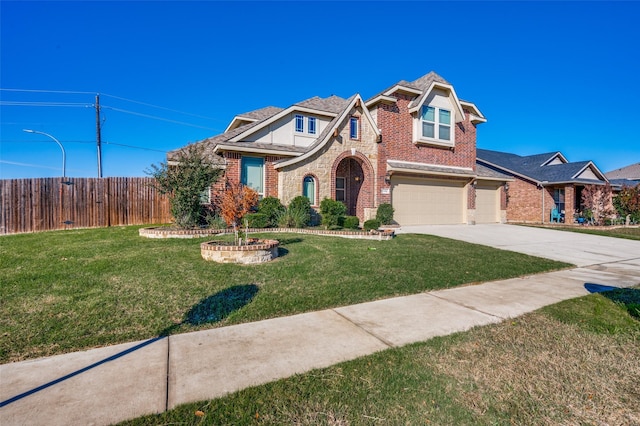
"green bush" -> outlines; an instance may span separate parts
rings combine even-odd
[[[378,220],[381,224],[388,225],[392,224],[393,220],[394,209],[390,203],[384,203],[379,205],[376,215],[376,220]]]
[[[227,225],[224,219],[218,215],[214,213],[208,213],[205,217],[205,221],[208,228],[215,229],[226,229]]]
[[[287,210],[295,228],[302,228],[308,226],[311,220],[311,206],[310,202],[308,198],[304,196],[296,196],[290,203]]]
[[[201,195],[210,188],[222,174],[222,170],[216,165],[212,164],[202,145],[191,144],[179,150],[173,159],[175,164],[170,166],[168,161],[157,165],[153,164],[144,172],[156,179],[152,186],[162,194],[166,194],[169,199],[171,213],[178,227],[187,229],[197,227],[204,221],[206,212],[202,204]]]
[[[358,229],[359,227],[359,218],[356,216],[346,216],[344,220],[343,227],[347,229]]]
[[[344,217],[346,213],[346,205],[339,201],[334,200],[326,198],[321,201],[320,206],[320,212],[322,216],[322,221],[320,222],[329,229],[336,226],[342,226],[344,222]]]
[[[264,198],[259,202],[258,207],[258,213],[263,214],[267,217],[267,226],[273,227],[278,226],[278,219],[281,214],[287,209],[280,201],[277,197],[269,196]]]
[[[247,221],[247,226],[250,228],[265,228],[270,226],[270,222],[269,218],[266,214],[260,213],[248,213],[243,218],[242,222],[244,225],[244,219],[248,220]]]
[[[363,227],[365,231],[376,230],[380,227],[381,223],[378,219],[372,219],[365,221]]]

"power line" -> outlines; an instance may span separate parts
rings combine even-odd
[[[4,88],[0,88],[0,91],[19,92],[43,93],[47,93],[70,94],[94,94],[97,92],[74,91],[51,90],[28,89],[22,89]]]
[[[14,162],[12,161],[0,160],[0,163],[18,166],[25,167],[41,168],[54,170],[58,170],[61,168],[57,167],[56,167],[41,165],[26,163]]]
[[[48,107],[93,107],[93,104],[79,103],[57,102],[51,102],[19,101],[0,101],[0,106],[25,106]]]
[[[122,109],[109,106],[102,105],[101,107],[104,109],[111,109],[111,110],[124,113],[143,117],[172,123],[177,124],[214,131],[218,131],[218,129],[202,126],[197,125],[180,121],[168,119],[160,117],[150,115],[136,112]]]
[[[142,105],[155,108],[164,110],[177,113],[191,116],[204,119],[211,120],[220,121],[217,119],[200,115],[181,111],[165,107],[155,105],[139,101],[129,99],[117,96],[104,93],[101,93],[101,95],[125,101]]]
[[[159,150],[151,148],[142,147],[124,144],[117,143],[111,142],[104,142],[103,140],[103,144],[118,146],[136,149],[158,152],[162,153],[166,153],[169,151],[163,150]]]
[[[51,140],[14,140],[0,139],[0,143],[51,143]],[[68,140],[60,139],[61,142],[67,143],[71,143],[92,144],[96,142],[94,141],[78,140]]]

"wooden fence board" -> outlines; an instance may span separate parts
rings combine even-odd
[[[153,186],[154,178],[66,178],[63,183],[62,178],[43,178],[0,180],[0,234],[7,234],[62,229],[160,223],[169,223],[172,219],[170,213],[168,198],[157,191]]]

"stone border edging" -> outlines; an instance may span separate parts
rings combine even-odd
[[[362,231],[322,230],[318,229],[296,228],[249,228],[248,232],[253,234],[260,233],[291,233],[339,237],[344,238],[374,240],[379,240],[383,241],[390,240],[395,236],[394,230],[384,230],[374,233]],[[224,230],[204,229],[182,230],[175,230],[159,227],[152,227],[148,228],[140,228],[139,235],[143,237],[160,239],[169,238],[199,238],[208,236],[223,235],[233,233],[233,230],[228,229]]]

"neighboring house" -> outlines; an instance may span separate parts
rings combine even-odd
[[[571,223],[575,214],[580,214],[583,209],[581,202],[583,188],[587,185],[604,185],[610,182],[592,161],[570,162],[559,152],[548,153],[526,156],[521,156],[509,153],[488,150],[478,149],[477,154],[478,164],[509,175],[514,181],[508,183],[507,194],[507,221],[514,222],[550,222],[551,212],[554,208],[563,214],[566,222]]]
[[[610,182],[617,184],[621,186],[634,186],[640,183],[640,162],[634,164],[605,173],[605,175]]]
[[[356,215],[363,221],[374,217],[380,203],[391,203],[395,209],[395,219],[400,225],[499,222],[506,220],[504,184],[512,178],[496,170],[476,164],[476,126],[487,120],[473,103],[459,99],[452,85],[433,72],[412,82],[400,81],[366,101],[357,93],[347,99],[336,96],[325,98],[315,97],[284,108],[268,107],[236,116],[222,134],[200,141],[212,159],[225,168],[225,178],[212,189],[220,191],[227,183],[242,183],[255,189],[262,197],[276,196],[286,205],[296,196],[306,195],[315,209],[325,197],[345,202],[349,215]],[[168,154],[169,161],[175,156],[175,151]]]

